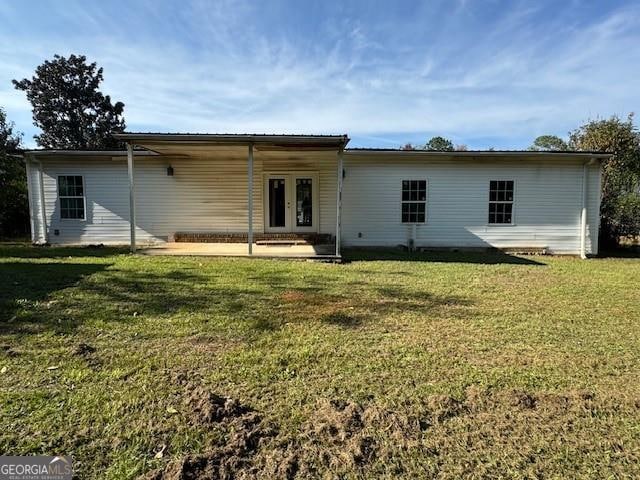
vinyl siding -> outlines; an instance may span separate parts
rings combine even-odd
[[[247,232],[247,158],[163,157],[139,157],[135,159],[136,236],[139,243],[152,243],[166,241],[175,231],[233,233]],[[126,160],[101,157],[81,157],[65,158],[43,158],[46,215],[49,242],[57,244],[125,244],[129,242],[129,191]],[[270,171],[284,172],[299,171],[317,172],[319,180],[319,233],[335,234],[336,153],[288,155],[279,159],[277,153],[256,154],[254,160],[254,232],[263,232],[263,174]],[[69,220],[60,218],[57,184],[57,175],[83,175],[86,200],[86,220]],[[42,231],[42,216],[38,214],[39,192],[35,167],[31,173],[29,186],[34,197],[33,207],[36,231]],[[166,167],[173,165],[175,175],[167,176]]]
[[[450,160],[414,155],[409,158],[377,156],[351,152],[345,155],[345,176],[343,190],[343,230],[342,239],[345,246],[388,246],[407,245],[413,234],[413,226],[401,223],[401,180],[427,179],[427,194],[426,223],[415,225],[415,244],[419,247],[477,247],[518,248],[531,247],[546,248],[555,253],[580,253],[580,216],[582,200],[582,159],[570,160],[553,159],[548,161],[520,159],[514,160],[495,159],[469,160],[461,158]],[[488,226],[489,180],[515,180],[513,225]],[[597,253],[597,239],[599,224],[600,172],[598,164],[588,168],[588,224],[587,253]]]

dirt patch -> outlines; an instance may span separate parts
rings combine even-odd
[[[73,351],[73,355],[81,358],[85,361],[87,366],[93,370],[98,370],[101,366],[102,362],[101,361],[96,354],[96,348],[86,343],[79,343]]]
[[[370,469],[376,464],[381,465],[393,457],[396,449],[406,449],[418,443],[424,425],[419,418],[396,413],[371,403],[363,404],[351,401],[322,399],[318,401],[312,417],[302,425],[297,434],[287,438],[279,437],[269,451],[261,451],[256,455],[254,467],[250,474],[257,478],[319,478],[331,471],[331,476],[339,477],[348,472],[363,472]]]
[[[274,435],[274,431],[263,421],[262,416],[246,405],[241,404],[238,400],[218,395],[201,386],[186,384],[184,400],[187,421],[195,427],[219,427],[223,433],[220,443],[211,445],[202,455],[187,455],[171,462],[163,469],[152,472],[143,478],[150,480],[171,480],[226,479],[236,478],[239,473],[249,467],[253,455],[261,448],[264,441]]]
[[[445,395],[434,395],[427,398],[426,403],[431,419],[435,421],[440,422],[447,420],[461,414],[467,410],[467,405],[463,402],[453,397]]]
[[[92,354],[96,352],[96,348],[86,343],[79,343],[74,350],[74,355],[84,357],[90,356]]]
[[[280,295],[281,300],[288,303],[300,302],[304,300],[306,296],[304,292],[297,290],[287,290]]]
[[[197,424],[204,424],[217,423],[247,416],[253,413],[250,408],[242,404],[236,399],[220,396],[200,386],[186,388],[189,392],[185,398],[185,402],[191,411],[190,421]]]
[[[234,399],[215,394],[201,387],[189,388],[184,400],[189,422],[196,426],[222,427],[225,433],[223,440],[202,454],[183,456],[145,478],[154,480],[283,478],[399,477],[421,470],[426,477],[458,478],[472,475],[495,477],[506,471],[518,471],[524,476],[552,476],[559,472],[549,468],[546,459],[564,445],[578,445],[581,452],[594,455],[606,451],[621,452],[625,442],[605,436],[595,441],[592,420],[596,413],[622,407],[602,401],[589,392],[544,393],[536,394],[522,390],[492,392],[471,386],[461,398],[444,395],[434,395],[389,409],[372,399],[361,402],[341,399],[320,399],[310,408],[307,419],[294,429],[274,428],[257,412]]]

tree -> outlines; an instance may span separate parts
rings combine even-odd
[[[401,150],[405,151],[409,151],[416,150],[416,148],[413,144],[409,143],[407,143],[401,147]]]
[[[428,141],[424,147],[425,150],[438,151],[454,151],[454,147],[453,143],[449,140],[443,137],[439,136],[435,136]]]
[[[640,133],[633,123],[633,114],[630,114],[625,121],[616,116],[606,119],[589,121],[571,133],[569,146],[577,150],[612,152],[615,156],[603,163],[601,214],[601,237],[605,245],[617,244],[621,237],[635,237],[640,235]]]
[[[0,107],[0,237],[11,238],[24,235],[28,232],[29,222],[28,198],[25,167],[24,162],[19,157],[13,156],[18,152],[21,141],[21,135],[14,132],[14,124],[7,120],[5,111]]]
[[[564,140],[557,136],[553,135],[543,135],[537,137],[529,148],[529,150],[534,151],[565,151],[569,149],[569,145]]]
[[[32,79],[12,80],[16,89],[24,91],[33,108],[34,125],[41,129],[42,133],[34,137],[39,146],[45,148],[70,149],[107,149],[122,146],[110,134],[125,131],[125,122],[123,116],[124,103],[120,102],[112,103],[110,97],[102,94],[98,88],[103,80],[103,68],[97,68],[96,62],[87,64],[85,56],[71,55],[67,58],[55,54],[53,60],[48,60],[36,68],[35,74]]]

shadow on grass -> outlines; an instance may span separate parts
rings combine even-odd
[[[295,301],[287,305],[287,309],[282,311],[290,321],[304,322],[316,320],[326,324],[346,328],[357,328],[399,313],[412,313],[422,315],[468,316],[473,314],[469,307],[474,303],[468,298],[452,295],[439,295],[424,291],[411,291],[401,287],[375,287],[367,292],[359,291],[346,291],[341,295],[319,293],[305,294],[303,290],[297,290],[299,295],[289,294]]]
[[[490,250],[486,252],[452,252],[446,251],[441,252],[437,251],[429,252],[409,252],[396,249],[345,249],[343,252],[343,257],[347,262],[352,261],[397,261],[420,262],[463,263],[494,265],[499,264],[530,265],[541,266],[546,264],[528,257],[524,257],[512,255],[496,250]]]
[[[607,250],[601,251],[599,255],[595,258],[640,258],[640,246],[630,246],[628,247],[623,247],[616,249]]]
[[[321,316],[320,319],[323,323],[339,326],[345,328],[354,328],[360,326],[363,322],[364,318],[360,315],[356,315],[344,312],[338,311]]]
[[[47,299],[55,292],[78,284],[84,278],[106,269],[110,264],[74,263],[37,263],[15,262],[0,262],[0,316],[0,321],[5,322],[12,319],[19,309]],[[9,327],[9,323],[0,326],[5,329]]]
[[[316,321],[345,328],[356,328],[398,312],[457,314],[451,307],[464,307],[470,304],[468,299],[451,296],[440,296],[424,291],[415,291],[398,286],[378,287],[366,281],[355,288],[343,283],[345,279],[340,275],[311,275],[301,281],[297,270],[290,271],[281,264],[273,264],[273,268],[257,268],[249,262],[239,262],[216,268],[202,270],[188,262],[167,269],[166,264],[153,261],[129,263],[96,260],[92,263],[26,261],[0,262],[0,277],[11,280],[0,283],[0,320],[15,319],[0,326],[3,331],[28,334],[46,330],[69,332],[83,324],[93,322],[134,324],[141,321],[157,322],[158,332],[166,330],[165,320],[170,317],[193,319],[204,328],[216,328],[216,322],[247,337],[278,330],[290,322]],[[85,257],[91,256],[91,249],[42,249],[41,259],[47,255],[66,257],[75,250]],[[94,249],[100,256],[112,254],[114,249]],[[40,249],[21,249],[29,259]],[[56,293],[69,287],[74,287],[61,295]]]
[[[168,317],[183,314],[189,317],[196,315],[206,323],[210,319],[233,318],[242,332],[259,333],[279,329],[280,322],[270,307],[271,293],[260,287],[243,284],[219,284],[217,278],[181,270],[172,270],[159,273],[146,270],[118,270],[108,263],[50,263],[0,262],[0,277],[12,279],[0,285],[0,331],[7,333],[28,334],[51,330],[57,333],[69,333],[87,322],[98,321],[118,323],[133,323],[152,318],[162,322]],[[54,294],[68,287],[73,287],[71,294],[59,295]],[[160,323],[158,329],[165,329]]]
[[[75,247],[62,247],[34,246],[27,244],[0,243],[0,257],[27,258],[57,258],[80,257],[106,257],[118,254],[128,253],[128,249],[124,247],[107,247],[97,246]]]

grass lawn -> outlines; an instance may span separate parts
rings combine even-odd
[[[4,454],[72,454],[79,478],[191,478],[200,475],[227,478],[432,478],[640,478],[640,258],[611,258],[582,261],[574,258],[465,254],[388,255],[380,261],[354,251],[350,263],[340,265],[287,261],[132,256],[112,249],[64,249],[0,246],[0,452]]]

